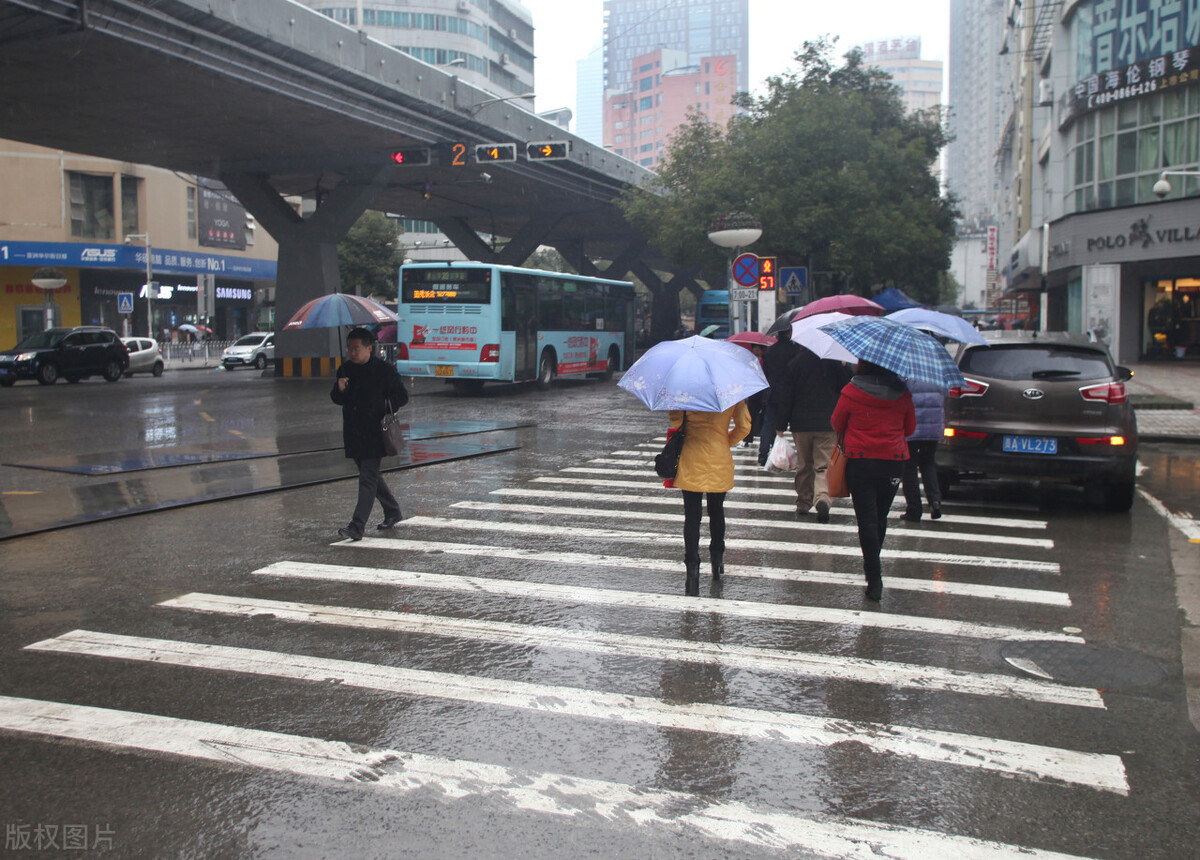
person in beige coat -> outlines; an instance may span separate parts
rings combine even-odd
[[[723,557],[725,541],[724,495],[734,487],[734,463],[730,449],[747,436],[751,428],[751,417],[744,400],[720,413],[688,411],[685,440],[673,486],[682,490],[685,516],[684,533],[686,578],[685,595],[699,596],[699,539],[702,499],[706,493],[710,532],[710,558],[714,580],[720,580],[723,574]],[[672,409],[669,414],[671,428],[683,426],[685,411]]]

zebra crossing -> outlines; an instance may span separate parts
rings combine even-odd
[[[390,535],[331,545],[324,561],[281,560],[246,572],[246,594],[191,592],[161,601],[154,610],[175,618],[220,620],[220,631],[260,623],[412,644],[371,661],[262,647],[272,634],[215,642],[81,628],[25,646],[28,654],[86,661],[91,671],[112,664],[250,678],[263,684],[320,685],[350,708],[359,693],[400,697],[433,721],[455,710],[489,725],[490,757],[368,744],[356,737],[329,738],[79,704],[0,696],[0,733],[289,774],[403,795],[433,788],[449,803],[489,797],[516,815],[587,820],[667,836],[684,832],[714,844],[834,857],[1075,857],[1018,841],[986,824],[945,829],[763,802],[775,782],[849,758],[870,774],[904,766],[938,775],[935,781],[1022,800],[1080,792],[1106,808],[1131,796],[1131,783],[1121,753],[1095,739],[1107,711],[1102,691],[1011,674],[961,655],[1004,640],[1080,644],[1048,524],[1032,506],[945,502],[941,521],[890,529],[884,554],[885,600],[880,609],[864,608],[854,516],[843,499],[827,524],[795,520],[790,476],[765,475],[749,450],[735,449],[739,485],[729,494],[726,580],[701,598],[682,595],[681,504],[653,475],[652,456],[662,440],[650,441],[450,505],[445,514],[412,516]],[[740,778],[753,788],[717,796],[657,782],[652,771],[625,782],[622,759],[667,754],[692,761],[679,736],[751,745]],[[546,735],[540,757],[526,769],[501,754],[522,726]],[[555,745],[584,747],[576,732],[598,747],[594,766],[571,772],[553,767]],[[1013,715],[1064,728],[1062,745],[1036,742]],[[461,657],[444,666],[438,650],[446,645]],[[562,753],[561,762],[580,769],[580,757]],[[1040,624],[1022,621],[1031,608]]]

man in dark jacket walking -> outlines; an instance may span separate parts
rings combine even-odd
[[[767,347],[762,358],[763,370],[770,387],[767,391],[761,430],[758,461],[760,466],[765,465],[771,448],[776,438],[780,395],[786,381],[788,363],[797,355],[800,347],[791,340],[791,328],[787,327],[778,333],[776,343]]]
[[[389,529],[402,519],[399,504],[385,483],[380,468],[385,451],[379,424],[390,406],[393,411],[407,404],[408,394],[395,367],[373,353],[374,337],[366,328],[355,328],[347,336],[346,348],[348,360],[339,367],[330,395],[332,401],[342,407],[345,457],[354,459],[359,472],[358,500],[349,525],[338,530],[339,535],[353,541],[361,540],[376,498],[383,507],[384,519],[376,528]]]
[[[830,500],[826,478],[826,473],[836,440],[830,421],[842,388],[850,380],[850,373],[838,362],[821,358],[805,347],[799,345],[797,353],[788,364],[779,396],[777,412],[777,434],[781,435],[791,430],[797,453],[797,469],[795,481],[797,516],[801,516],[815,505],[819,523],[829,522]]]

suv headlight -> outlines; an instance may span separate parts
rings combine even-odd
[[[27,352],[25,353],[21,353],[16,356],[16,361],[20,362],[33,360],[37,356],[37,352]]]

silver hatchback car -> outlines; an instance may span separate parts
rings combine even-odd
[[[159,345],[155,339],[141,337],[121,338],[129,353],[129,366],[124,373],[127,377],[137,373],[150,373],[156,377],[161,376],[165,368],[165,362]]]

